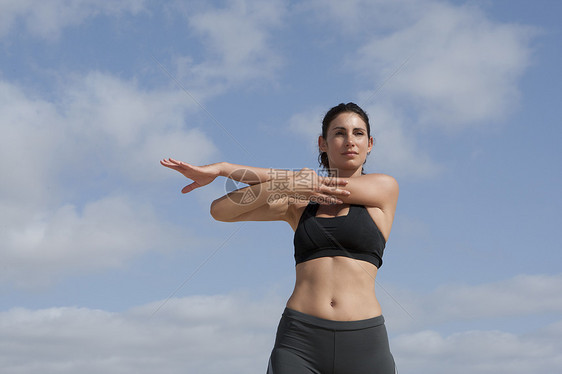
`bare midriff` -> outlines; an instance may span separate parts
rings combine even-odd
[[[300,263],[296,266],[296,281],[294,290],[287,303],[287,307],[294,310],[321,318],[337,321],[349,321],[366,319],[378,316],[382,314],[380,305],[377,300],[375,293],[375,279],[377,272],[377,267],[368,262],[345,257],[324,257]]]

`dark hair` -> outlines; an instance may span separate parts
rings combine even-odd
[[[322,136],[325,140],[327,138],[327,134],[330,123],[341,113],[354,113],[360,116],[366,125],[367,133],[368,137],[370,137],[370,126],[369,119],[367,113],[363,109],[353,102],[350,102],[346,104],[342,103],[330,109],[325,115],[322,122]],[[328,158],[326,152],[320,152],[318,158],[319,164],[324,170],[329,171],[330,168]],[[361,174],[364,174],[363,168],[362,170]]]

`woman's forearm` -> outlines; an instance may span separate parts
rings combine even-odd
[[[293,176],[293,171],[280,169],[264,168],[233,164],[226,162],[221,162],[216,165],[219,167],[219,175],[225,177],[244,183],[251,185],[253,185],[269,181],[275,179],[287,179]]]
[[[211,214],[215,220],[229,222],[236,221],[238,217],[250,212],[255,212],[265,205],[269,205],[276,200],[284,196],[288,196],[291,192],[284,187],[276,190],[271,189],[269,185],[270,181],[258,183],[233,191],[213,201],[210,210]],[[249,216],[247,220],[252,220]],[[256,216],[259,217],[258,212]]]
[[[343,180],[334,182],[329,180],[315,178],[314,172],[309,169],[303,169],[297,172],[291,172],[290,176],[271,175],[271,179],[248,186],[231,192],[215,200],[211,205],[211,214],[216,220],[229,222],[240,220],[274,220],[279,211],[271,208],[285,206],[294,202],[306,202],[312,199],[316,202],[328,204],[342,203],[341,197],[350,195],[348,191],[342,188],[348,183]],[[269,171],[274,169],[264,169]]]

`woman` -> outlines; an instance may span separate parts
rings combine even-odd
[[[226,222],[283,220],[289,223],[295,232],[294,240],[296,267],[295,287],[282,316],[268,367],[268,374],[390,374],[395,372],[394,361],[390,351],[382,312],[374,291],[376,273],[381,265],[384,247],[390,233],[398,197],[398,184],[394,178],[381,174],[363,174],[363,165],[373,146],[368,115],[354,103],[339,105],[329,110],[323,119],[322,132],[318,139],[320,164],[328,171],[328,177],[322,177],[309,169],[292,172],[220,163],[199,167],[170,159],[162,161],[162,165],[178,171],[194,181],[181,191],[185,193],[212,182],[217,176],[224,176],[250,185],[232,192],[214,201],[211,206],[211,215],[217,220]]]

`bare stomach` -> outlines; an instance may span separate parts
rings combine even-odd
[[[370,263],[345,257],[324,257],[300,263],[296,267],[296,279],[295,288],[287,303],[287,307],[295,310],[321,318],[338,321],[348,321],[372,318],[382,314],[381,308],[376,298],[375,291],[375,279],[378,269]]]

